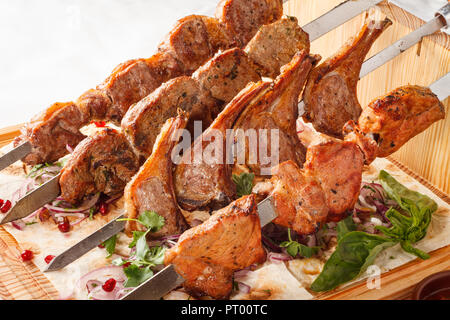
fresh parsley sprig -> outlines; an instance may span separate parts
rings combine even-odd
[[[146,238],[147,234],[151,232],[157,232],[164,226],[165,222],[164,218],[153,211],[145,211],[136,219],[127,218],[118,220],[119,221],[135,221],[141,224],[148,229],[145,231],[133,231],[133,240],[129,246],[131,248],[135,247],[135,250],[132,256],[127,259],[120,258],[113,260],[112,264],[120,266],[126,265],[124,272],[127,277],[124,287],[133,287],[137,286],[148,279],[153,276],[153,271],[151,268],[157,265],[163,264],[165,249],[164,247],[160,246],[149,247]]]

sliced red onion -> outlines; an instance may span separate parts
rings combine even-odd
[[[88,216],[85,215],[81,218],[80,218],[77,220],[73,222],[70,222],[70,225],[73,226],[77,225],[83,221],[87,219]]]
[[[262,234],[262,241],[265,246],[269,249],[275,252],[279,252],[281,251],[280,247],[274,244],[269,238]]]
[[[26,227],[26,226],[25,222],[20,219],[12,222],[11,221],[12,226],[17,229],[21,231]]]
[[[86,288],[89,294],[94,288],[101,287],[103,283],[97,280],[88,280],[86,283]]]
[[[306,244],[308,247],[312,247],[316,246],[317,242],[316,234],[312,234],[308,236]]]
[[[115,296],[115,300],[119,300],[120,299],[128,293],[134,289],[134,287],[125,287],[127,288],[123,288],[119,290],[118,289]]]
[[[105,201],[105,204],[109,204],[122,197],[122,194],[119,194],[119,195],[112,197]]]
[[[248,285],[242,282],[237,282],[238,286],[238,291],[244,293],[249,293],[251,289],[252,288]]]
[[[237,270],[234,274],[234,277],[235,279],[244,277],[254,272],[248,269],[243,269],[238,271]]]
[[[287,261],[292,260],[292,257],[289,255],[285,253],[279,253],[269,252],[267,259],[271,261],[272,262],[279,263]]]
[[[70,145],[66,144],[66,148],[69,153],[73,153],[74,150],[73,149]]]
[[[78,280],[77,285],[80,288],[86,288],[87,282],[90,280],[104,281],[110,278],[114,278],[118,282],[122,282],[126,280],[126,277],[121,266],[115,266],[111,265],[111,266],[102,267],[91,271],[83,276]]]
[[[87,211],[94,206],[97,202],[100,196],[100,193],[95,194],[91,199],[85,201],[80,207],[71,209],[72,208],[62,208],[52,205],[48,204],[44,206],[49,210],[58,213],[83,213]]]

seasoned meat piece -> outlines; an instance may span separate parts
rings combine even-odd
[[[191,15],[178,20],[172,31],[168,34],[163,42],[159,45],[158,50],[160,52],[167,52],[173,55],[182,66],[185,74],[189,75],[213,55],[213,50],[209,40],[208,30],[206,28],[201,16]]]
[[[222,0],[216,8],[216,16],[234,35],[239,46],[242,47],[256,34],[260,26],[273,22],[281,18],[283,10],[282,4],[282,0]]]
[[[259,95],[267,90],[270,85],[269,83],[260,82],[256,84],[251,83],[244,89],[227,105],[210,126],[194,142],[190,149],[186,150],[183,154],[180,163],[176,168],[174,178],[175,189],[178,202],[183,209],[191,211],[198,209],[209,208],[213,209],[220,208],[229,203],[235,196],[235,185],[231,179],[231,165],[229,160],[227,163],[226,130],[231,128],[234,122],[244,108],[249,104],[253,103]]]
[[[310,46],[308,34],[299,27],[296,17],[287,17],[270,24],[262,26],[256,34],[247,45],[245,50],[251,59],[263,69],[263,76],[274,78],[279,75],[281,67],[289,62],[297,51],[304,49],[308,54]]]
[[[348,141],[344,141],[328,137],[327,139],[308,146],[304,167],[305,175],[309,178],[313,179],[319,183],[324,193],[329,211],[328,221],[339,221],[344,217],[347,210],[352,209],[358,198],[361,185],[363,164],[364,162],[363,155],[355,143]]]
[[[356,37],[351,39],[334,55],[312,70],[307,82],[303,95],[303,99],[305,111],[303,117],[305,121],[312,122],[316,130],[338,138],[342,138],[342,129],[345,123],[350,120],[358,121],[357,120],[361,112],[361,107],[358,101],[356,91],[361,67],[365,57],[372,44],[385,29],[393,23],[387,19],[379,22],[368,21]]]
[[[210,92],[211,96],[219,100],[223,103],[228,103],[250,82],[256,82],[261,79],[258,67],[247,56],[244,51],[238,48],[234,48],[220,53],[203,65],[193,74],[193,78],[197,80],[201,84],[202,88]]]
[[[115,130],[111,129],[106,129],[95,135],[85,138],[74,150],[71,157],[62,170],[60,180],[61,196],[67,201],[74,204],[78,203],[88,196],[101,192],[109,196],[115,195],[122,192],[126,184],[138,170],[139,166],[139,162],[130,145],[124,136]]]
[[[272,221],[279,225],[290,228],[301,234],[309,234],[317,231],[322,223],[326,221],[328,209],[324,193],[318,182],[308,176],[299,168],[295,162],[288,160],[280,164],[272,169],[273,176],[270,180],[256,184],[252,192],[264,197],[268,196],[272,196],[274,206],[279,216]]]
[[[173,263],[177,272],[185,279],[183,286],[191,293],[195,295],[208,295],[216,299],[224,299],[229,297],[232,289],[232,276],[234,271],[242,269],[256,263],[261,263],[267,258],[261,242],[261,227],[254,195],[248,195],[241,198],[215,213],[206,222],[183,233],[179,239],[177,245],[166,252],[164,261],[166,265]]]
[[[55,103],[48,108],[44,112],[33,117],[30,122],[26,124],[23,130],[23,134],[15,139],[14,146],[16,146],[27,140],[32,144],[32,151],[22,160],[26,163],[33,165],[45,162],[54,162],[63,156],[68,153],[66,146],[75,147],[85,136],[79,132],[79,128],[88,123],[88,119],[80,111],[75,104],[71,102],[65,103]]]
[[[245,145],[246,163],[256,175],[265,175],[270,174],[270,167],[279,163],[266,163],[272,161],[265,161],[264,157],[278,156],[278,161],[281,162],[288,160],[292,160],[301,166],[305,158],[305,149],[296,136],[296,120],[298,116],[298,98],[302,90],[304,83],[309,72],[313,65],[318,61],[318,57],[309,56],[305,50],[303,50],[295,55],[291,62],[281,69],[281,73],[273,83],[271,90],[266,93],[259,99],[258,103],[254,103],[245,109],[236,122],[233,128],[236,132],[235,139],[241,139],[237,130],[242,129],[248,132],[255,130],[258,142],[251,141],[248,134],[245,138]],[[268,150],[265,156],[260,153],[261,149],[258,145],[264,138],[268,139],[266,145]],[[278,150],[271,150],[272,138],[273,133],[278,135]],[[265,168],[267,173],[261,171]]]
[[[153,211],[165,218],[165,223],[163,227],[160,231],[150,234],[151,238],[156,238],[166,235],[180,234],[189,227],[179,209],[175,196],[173,185],[172,171],[173,167],[172,158],[172,151],[174,147],[178,142],[182,130],[186,124],[189,117],[185,114],[181,114],[175,118],[168,119],[162,128],[155,143],[153,151],[150,156],[138,172],[126,186],[124,194],[127,217],[137,219],[142,212],[149,210]],[[128,221],[125,230],[130,236],[134,230],[145,231],[146,229],[141,224],[134,221]]]
[[[237,46],[233,36],[223,23],[221,23],[218,19],[210,17],[204,16],[200,16],[204,23],[209,37],[209,41],[213,52],[217,52],[220,50],[225,50]]]
[[[427,128],[433,123],[445,117],[445,112],[444,107],[437,97],[429,88],[412,85],[400,87],[373,101],[364,109],[358,121],[359,131],[366,136],[373,138],[377,144],[376,157],[385,157],[396,151],[404,144],[412,138]]]
[[[354,143],[358,146],[364,157],[364,163],[368,165],[373,161],[374,161],[377,156],[378,148],[377,142],[373,138],[372,134],[365,134],[361,132],[357,124],[352,120],[351,120],[345,124],[343,129],[344,139],[346,141],[350,141]]]
[[[177,115],[178,108],[190,113],[188,128],[193,135],[193,122],[200,119],[205,127],[211,123],[216,111],[216,101],[210,97],[208,93],[201,89],[197,81],[188,76],[184,76],[170,80],[162,85],[156,90],[133,106],[125,116],[122,121],[122,128],[124,133],[135,149],[139,151],[145,159],[151,154],[154,142],[162,127],[166,120]]]
[[[119,123],[132,104],[142,99],[158,87],[162,83],[176,76],[183,74],[182,70],[174,59],[168,53],[160,53],[148,59],[140,59],[128,61],[116,67],[111,76],[102,84],[98,86],[98,89],[103,90],[113,103],[106,111],[105,118],[114,122]],[[165,67],[164,73],[160,72]]]

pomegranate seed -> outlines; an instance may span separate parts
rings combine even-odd
[[[104,203],[101,203],[99,209],[99,211],[103,216],[107,214],[108,212],[108,204]]]
[[[106,122],[104,121],[97,121],[93,123],[97,126],[95,127],[104,127],[106,126]]]
[[[123,268],[126,268],[130,266],[131,264],[131,262],[125,262],[127,263],[123,264]]]
[[[44,208],[41,208],[38,214],[39,219],[42,223],[43,222],[49,219],[50,218],[50,214],[49,210],[43,207]]]
[[[3,205],[0,210],[2,213],[6,213],[10,210],[11,206],[11,201],[9,200],[7,200]]]
[[[103,290],[107,292],[109,292],[113,291],[116,285],[116,280],[112,278],[109,278],[102,286]]]
[[[53,255],[49,255],[45,257],[44,260],[48,265],[55,257],[54,255]]]
[[[58,228],[61,232],[65,233],[69,231],[70,231],[70,224],[67,218],[68,217],[64,217],[63,221],[59,222],[58,224]]]
[[[106,247],[102,244],[101,244],[97,246],[102,249]]]
[[[0,199],[0,207],[3,205],[4,201],[3,199]]]
[[[29,261],[33,259],[33,255],[34,256],[32,251],[28,250],[24,250],[21,254],[21,257],[23,261]]]

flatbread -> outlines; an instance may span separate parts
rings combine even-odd
[[[239,279],[251,288],[249,293],[238,292],[232,295],[231,299],[314,299],[314,293],[308,291],[309,286],[322,270],[324,262],[316,258],[291,260],[285,263],[276,263],[268,261],[247,276]],[[123,200],[119,199],[108,215],[104,216],[97,214],[93,220],[87,219],[77,225],[68,233],[64,234],[59,231],[54,223],[50,222],[31,225],[20,231],[8,224],[3,227],[17,240],[22,249],[32,249],[35,255],[33,262],[41,271],[46,267],[44,259],[48,254],[56,255],[79,241],[119,215],[123,213]],[[438,211],[433,215],[427,236],[415,245],[420,249],[427,252],[441,248],[450,244],[450,206],[431,191],[401,170],[386,159],[376,159],[370,167],[363,173],[363,181],[371,182],[376,180],[380,169],[388,171],[392,176],[407,187],[429,196],[438,203]],[[44,274],[60,294],[60,298],[87,299],[86,292],[77,288],[77,282],[83,275],[96,268],[109,265],[118,255],[105,259],[106,254],[104,249],[95,248],[62,270]],[[25,179],[23,165],[19,162],[0,172],[0,198],[7,199],[19,188]],[[375,263],[384,273],[417,258],[403,251],[398,245],[385,250],[377,258]],[[118,240],[117,253],[125,255],[130,239],[121,233]],[[189,295],[177,289],[165,297],[165,299],[193,299]],[[366,278],[369,274],[364,274],[359,278],[343,286],[349,286],[354,282]],[[204,220],[203,216],[196,214],[193,218]]]

